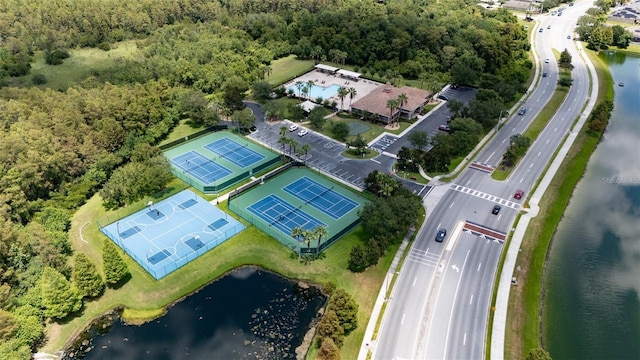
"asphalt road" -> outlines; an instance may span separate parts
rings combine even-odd
[[[589,82],[586,67],[580,60],[572,40],[566,39],[580,14],[584,13],[588,4],[568,8],[561,17],[541,16],[543,33],[535,32],[534,45],[539,51],[541,70],[549,72],[547,77],[540,77],[536,88],[516,110],[523,106],[528,109],[525,115],[512,115],[496,135],[475,158],[476,162],[494,166],[498,164],[513,134],[522,133],[551,97],[558,77],[558,71],[551,47],[561,52],[566,47],[573,54],[573,83],[564,102],[534,143],[513,173],[506,181],[499,182],[492,179],[488,172],[468,168],[451,185],[440,185],[450,187],[433,210],[411,248],[388,304],[374,352],[374,359],[484,359],[491,290],[496,276],[497,263],[504,246],[500,241],[488,240],[485,236],[462,231],[458,237],[451,231],[461,222],[470,221],[505,235],[509,233],[522,201],[512,199],[516,189],[523,189],[526,196],[542,173],[586,101]],[[439,227],[449,228],[450,235],[444,244],[433,241]],[[501,204],[502,209],[498,215],[491,215],[491,209],[496,204]],[[546,31],[547,24],[556,31]],[[549,56],[550,63],[543,62]]]

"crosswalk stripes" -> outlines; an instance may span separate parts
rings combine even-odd
[[[429,253],[428,250],[424,250],[416,249],[412,248],[407,257],[408,260],[432,267],[436,267],[439,261],[440,257],[437,253]]]
[[[521,205],[512,201],[505,199],[486,193],[459,185],[455,184],[451,184],[451,189],[463,193],[490,201],[516,210],[521,210]]]

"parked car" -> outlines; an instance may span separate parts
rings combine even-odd
[[[298,125],[294,124],[293,124],[289,127],[289,131],[292,132],[296,131],[298,129]]]
[[[522,190],[517,190],[514,195],[514,198],[518,200],[522,199],[523,195],[524,195],[524,191]]]
[[[441,125],[440,125],[438,129],[442,131],[449,132],[451,131],[451,128],[447,125],[443,125],[445,124]]]
[[[449,99],[446,95],[442,94],[438,96],[438,98],[443,100],[448,101]]]
[[[447,232],[447,230],[443,228],[439,229],[435,238],[435,241],[438,242],[443,242],[446,236]]]
[[[494,215],[498,215],[501,209],[502,208],[498,205],[495,205],[492,210],[492,214]]]
[[[308,131],[305,129],[303,129],[298,132],[298,136],[300,136],[301,137],[306,135],[307,133],[308,135]]]
[[[250,131],[253,132],[257,131],[257,127],[254,125],[250,127]]]

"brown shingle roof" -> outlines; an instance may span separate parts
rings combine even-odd
[[[352,108],[358,109],[389,117],[389,110],[387,107],[387,101],[393,99],[397,99],[399,95],[404,93],[407,97],[407,102],[401,107],[408,111],[413,111],[423,104],[427,98],[431,95],[431,92],[411,87],[405,86],[401,88],[397,88],[388,84],[384,84],[376,88],[368,94],[352,104]],[[394,116],[396,112],[399,110],[394,110]]]

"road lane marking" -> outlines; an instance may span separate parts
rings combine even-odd
[[[532,168],[534,164],[532,162],[529,168]]]
[[[506,139],[503,139],[502,143],[505,143],[506,141]]]
[[[538,155],[539,157],[541,154],[541,152],[539,152]]]
[[[521,178],[520,183],[522,183],[524,179],[524,178],[525,177]]]
[[[452,318],[455,311],[455,306],[457,297],[462,279],[462,274],[464,271],[470,252],[470,250],[467,250],[460,274],[459,274],[457,282],[451,309],[449,316],[449,320],[447,326],[444,347],[444,354],[443,358],[446,359],[447,357],[447,346],[451,329]],[[466,332],[464,341],[466,342]]]
[[[490,158],[495,154],[495,151],[493,152],[492,153],[487,159],[485,162],[486,163],[488,163]]]
[[[470,180],[465,184],[468,185],[471,183],[471,180]]]
[[[470,298],[469,306],[470,305],[473,303],[473,293]]]
[[[437,229],[440,229],[441,227],[441,223],[439,223],[437,227]]]
[[[463,340],[463,345],[466,345],[466,335],[467,335],[465,332]]]
[[[499,214],[497,218],[498,222],[499,220],[502,215],[503,214]]]
[[[549,143],[550,139],[547,139],[546,143]]]
[[[454,203],[455,202],[452,202],[449,208],[451,209],[453,207]]]
[[[372,161],[378,164],[381,164],[381,162],[374,159],[369,159]]]
[[[415,285],[417,281],[417,277],[415,277],[413,283],[412,287],[415,287]]]
[[[477,271],[479,272],[481,268],[482,263],[480,263],[479,262]]]
[[[405,317],[405,313],[404,312],[401,320],[401,325],[403,325]]]

